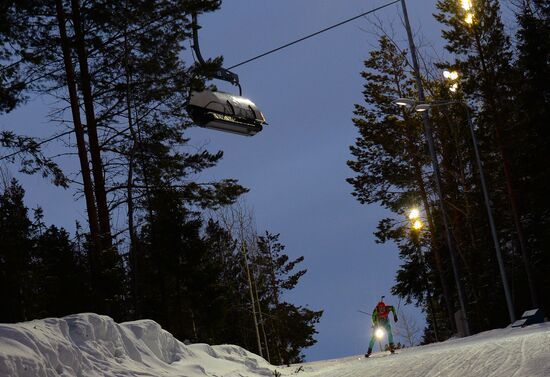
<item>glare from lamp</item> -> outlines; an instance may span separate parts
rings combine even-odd
[[[471,10],[472,6],[472,4],[471,0],[460,0],[462,9],[465,9],[463,10],[467,11]]]
[[[471,13],[467,13],[465,17],[465,23],[469,25],[473,24],[474,20],[473,14]]]
[[[459,75],[457,71],[449,71],[445,70],[443,73],[443,76],[447,79],[453,81],[457,79]]]
[[[376,328],[375,333],[375,337],[379,340],[381,340],[384,336],[384,330],[380,328]]]
[[[423,224],[420,220],[416,220],[416,222],[415,220],[412,226],[414,230],[418,231],[422,229],[423,228]]]
[[[455,83],[449,87],[450,92],[454,93],[456,92],[458,88],[458,84],[456,83]]]
[[[409,219],[412,220],[419,218],[420,214],[419,210],[417,208],[413,208],[412,210],[411,208],[409,215]]]

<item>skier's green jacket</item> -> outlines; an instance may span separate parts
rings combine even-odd
[[[397,317],[396,312],[394,307],[390,305],[386,305],[385,303],[381,301],[377,305],[374,309],[372,315],[372,321],[375,325],[381,320],[383,320],[383,322],[387,321],[390,312],[392,312],[394,317],[394,321],[398,322],[397,321]]]

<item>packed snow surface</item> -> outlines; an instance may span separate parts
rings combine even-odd
[[[281,367],[271,365],[262,358],[239,347],[230,345],[211,346],[204,344],[184,345],[153,321],[145,320],[118,324],[108,317],[94,314],[78,314],[59,319],[53,318],[9,325],[0,325],[0,376],[34,377],[51,376],[91,376],[146,376],[189,377],[200,376],[225,377],[280,376],[324,377],[443,376],[477,377],[498,376],[550,376],[550,323],[521,328],[494,330],[463,339],[456,339],[436,344],[400,350],[395,356],[376,352],[367,360],[361,355],[339,359],[320,361]]]

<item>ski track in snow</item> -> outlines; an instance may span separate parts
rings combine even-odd
[[[461,339],[455,339],[436,344],[399,350],[395,356],[376,352],[367,360],[362,355],[286,366],[272,366],[260,357],[240,347],[231,345],[210,346],[206,344],[184,345],[153,321],[143,320],[118,324],[109,317],[88,313],[58,318],[50,318],[15,324],[0,324],[0,377],[175,377],[207,376],[212,377],[236,377],[273,376],[276,370],[281,376],[324,377],[382,377],[386,376],[413,377],[550,377],[550,323],[535,325],[524,328],[494,330]]]
[[[281,371],[283,376],[324,377],[372,377],[388,376],[411,377],[529,377],[550,377],[550,322],[525,328],[494,330],[461,339],[455,339],[436,344],[399,350],[399,354],[386,357],[378,357],[376,352],[368,359],[358,356],[329,361],[322,361],[302,364],[303,372],[293,373],[300,367],[296,365]]]

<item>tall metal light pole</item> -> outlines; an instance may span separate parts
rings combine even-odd
[[[432,316],[435,341],[439,343],[439,332],[436,313],[435,313],[428,275],[425,260],[421,249],[420,238],[421,237],[420,233],[423,227],[423,223],[420,219],[419,209],[413,208],[409,213],[408,217],[411,222],[411,237],[420,263],[422,267],[422,276],[427,294],[428,303]]]
[[[489,195],[482,163],[479,151],[477,138],[475,132],[472,120],[471,111],[469,107],[465,102],[456,100],[451,101],[435,102],[427,104],[431,107],[438,106],[443,106],[451,104],[459,104],[465,109],[467,117],[470,132],[474,148],[474,151],[478,168],[482,190],[492,237],[496,254],[504,292],[511,323],[515,322],[515,314],[507,277],[497,232],[494,221],[493,212]]]
[[[469,323],[466,310],[464,289],[461,281],[457,263],[457,257],[452,236],[442,189],[442,182],[436,154],[434,144],[430,119],[428,113],[423,111],[422,118],[423,116],[424,131],[428,146],[432,162],[432,166],[434,173],[439,204],[443,219],[447,244],[450,256],[462,314],[464,320],[463,323],[465,336],[470,335]],[[425,97],[417,57],[416,50],[411,29],[405,0],[401,0],[401,2],[411,55],[415,77],[417,85],[419,102],[425,102]]]
[[[506,301],[510,319],[511,322],[515,322],[515,314],[510,292],[508,281],[496,228],[494,221],[493,212],[489,195],[482,163],[478,147],[478,143],[473,124],[471,115],[471,111],[469,107],[464,101],[456,100],[449,100],[429,102],[418,102],[412,99],[404,98],[400,98],[393,102],[401,105],[411,107],[418,112],[426,112],[433,107],[450,105],[451,104],[459,104],[465,109],[469,128],[474,148],[475,155],[481,182],[481,186],[489,222],[490,228],[498,263]]]
[[[498,262],[509,315],[511,323],[515,322],[515,314],[510,292],[507,276],[502,256],[496,228],[494,221],[492,208],[487,188],[484,172],[478,147],[478,143],[476,138],[470,111],[469,107],[461,101],[453,101],[456,103],[460,103],[465,108],[472,140],[477,164],[486,208],[491,231]]]

